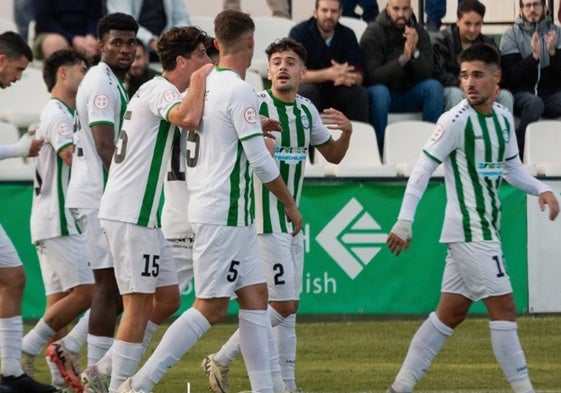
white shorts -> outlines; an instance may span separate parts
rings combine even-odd
[[[303,237],[301,233],[293,237],[290,233],[272,233],[258,235],[258,241],[260,253],[262,259],[265,276],[267,280],[270,301],[279,301],[298,300],[302,285],[304,255],[303,254]]]
[[[113,268],[114,264],[107,240],[100,225],[98,215],[99,211],[95,209],[71,208],[70,211],[77,223],[81,231],[92,270],[104,269],[109,268]]]
[[[129,223],[106,220],[100,220],[101,226],[105,232],[115,263],[114,269],[116,279],[121,295],[133,293],[154,293],[157,287],[177,285],[177,271],[170,247],[159,228],[149,228]]]
[[[480,242],[458,243],[449,243],[441,289],[441,292],[460,294],[471,300],[476,301],[490,297],[512,293],[512,288],[509,276],[506,271],[500,242],[493,242],[484,241]]]
[[[233,297],[237,290],[252,285],[266,283],[258,251],[256,230],[254,225],[246,227],[230,227],[221,225],[205,224],[193,224],[195,235],[193,250],[193,259],[195,282],[195,293],[198,298],[206,299],[210,298]]]
[[[9,238],[1,225],[0,226],[0,268],[10,268],[15,267],[22,266],[22,263],[13,244]]]
[[[75,287],[80,285],[91,284],[95,282],[92,270],[89,264],[86,249],[81,235],[70,235],[37,241],[35,245],[40,265],[46,295],[50,295],[58,293],[66,292]]]
[[[180,293],[182,293],[189,284],[193,277],[193,261],[192,257],[194,237],[184,237],[186,238],[168,239],[167,240],[170,246],[175,263],[178,277],[178,284]]]

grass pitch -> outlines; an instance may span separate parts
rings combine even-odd
[[[298,384],[304,393],[376,393],[385,391],[398,371],[414,333],[423,319],[382,319],[360,320],[334,316],[321,321],[301,317],[297,325],[298,343],[296,374]],[[471,318],[463,323],[446,343],[426,374],[416,387],[418,393],[438,392],[475,393],[507,393],[511,390],[494,358],[490,342],[487,319]],[[538,393],[561,393],[561,316],[523,317],[518,320],[519,334],[525,353],[534,387]],[[154,389],[154,393],[202,393],[208,391],[206,378],[200,366],[201,359],[208,354],[216,351],[236,328],[236,321],[215,326],[194,346]],[[250,389],[242,359],[238,359],[230,369],[230,392],[234,393]],[[50,376],[44,362],[37,361],[37,379],[48,382]],[[154,336],[153,341],[147,352],[147,356],[152,352],[166,329],[164,325]]]

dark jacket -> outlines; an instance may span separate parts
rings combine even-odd
[[[561,91],[561,27],[554,24],[548,19],[544,19],[536,25],[525,21],[519,16],[513,25],[503,34],[500,45],[502,69],[506,88],[514,94],[518,92],[528,92],[542,96]],[[536,27],[540,36],[543,49],[539,61],[533,58],[530,42]],[[553,29],[557,32],[556,52],[553,56],[549,56],[543,36]]]
[[[308,20],[300,23],[293,27],[289,33],[289,37],[303,44],[307,52],[307,56],[306,67],[311,70],[319,70],[331,67],[331,59],[339,63],[347,63],[354,66],[359,73],[363,71],[361,54],[357,39],[352,29],[337,23],[335,27],[331,43],[328,47],[320,34],[317,26],[316,19],[312,17]]]
[[[460,67],[457,58],[463,49],[458,28],[455,24],[449,26],[444,30],[440,31],[436,36],[433,47],[434,57],[434,77],[441,82],[444,87],[448,87],[453,86],[458,87],[460,83],[459,75],[460,71]],[[498,49],[494,39],[483,34],[480,34],[472,43],[487,43]]]
[[[421,25],[417,24],[414,14],[409,21],[416,28],[418,35],[417,49],[421,52],[417,59],[412,59],[403,67],[399,66],[398,59],[403,52],[405,40],[403,32],[392,24],[385,11],[380,13],[374,22],[369,24],[361,38],[360,45],[363,58],[365,81],[364,85],[385,84],[391,90],[406,91],[421,81],[431,78],[433,74],[433,54],[431,42],[428,34]]]

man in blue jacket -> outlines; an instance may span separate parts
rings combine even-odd
[[[306,65],[307,70],[298,93],[311,100],[320,112],[327,108],[332,107],[342,112],[351,120],[368,122],[368,95],[362,85],[363,79],[361,54],[356,36],[352,30],[338,22],[342,12],[340,0],[317,0],[313,13],[313,17],[293,27],[288,36],[303,44],[308,54]]]

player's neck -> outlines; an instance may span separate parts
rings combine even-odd
[[[70,92],[64,89],[64,87],[57,85],[55,85],[51,91],[51,96],[61,101],[69,107],[73,109],[75,109],[76,104],[75,93],[73,94]]]
[[[271,91],[274,97],[283,102],[287,103],[291,103],[295,101],[296,99],[297,91],[293,90],[287,91],[280,91],[276,89],[273,87],[271,87]]]
[[[218,63],[218,68],[224,68],[229,69],[239,74],[241,78],[245,80],[246,72],[248,65],[246,59],[239,56],[231,55],[221,56]]]
[[[474,105],[472,103],[472,107],[478,112],[484,115],[491,115],[493,110],[493,101],[489,100],[483,103]]]
[[[168,71],[164,71],[161,75],[165,78],[172,84],[177,87],[180,92],[185,91],[188,87],[189,79],[182,75],[185,72],[182,70],[178,70],[181,72],[177,72],[178,68],[177,66],[174,70]]]

